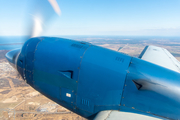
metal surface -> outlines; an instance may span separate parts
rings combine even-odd
[[[180,74],[176,72],[169,70],[159,66],[142,60],[137,58],[133,58],[130,65],[127,76],[123,94],[122,105],[133,109],[140,110],[147,113],[153,114],[167,118],[179,119],[180,117],[180,82],[179,77],[180,79]],[[137,82],[137,83],[142,85],[142,86],[138,91],[137,87],[133,81]]]
[[[72,111],[80,115],[89,119],[94,119],[92,118],[100,119],[105,117],[109,119],[115,119],[119,118],[126,119],[148,119],[152,117],[164,119],[180,119],[180,74],[174,71],[153,63],[146,62],[151,59],[142,60],[145,55],[150,56],[147,53],[148,47],[142,52],[141,57],[142,59],[130,57],[130,56],[114,51],[89,44],[91,43],[82,42],[59,38],[39,37],[41,38],[33,38],[27,41],[23,46],[18,57],[15,51],[11,51],[6,55],[9,62],[17,66],[17,70],[25,81],[37,90],[52,100]],[[151,53],[154,62],[158,61]],[[170,57],[169,53],[166,51],[167,57]],[[13,56],[17,56],[14,63]],[[171,61],[175,59],[171,56]],[[108,110],[108,113],[103,111]]]
[[[179,62],[170,52],[163,48],[154,46],[146,46],[143,51],[139,57],[140,58],[144,60],[158,65],[166,68],[177,72],[180,73],[180,64]]]
[[[78,107],[91,113],[100,111],[101,110],[110,109],[113,107],[118,110],[119,109],[122,92],[126,75],[127,71],[126,71],[129,65],[131,58],[131,57],[124,54],[107,49],[95,46],[91,46],[86,52],[83,57],[80,68],[78,87],[77,106]],[[90,106],[86,106],[80,103],[82,99],[89,100],[90,104]]]
[[[20,49],[16,49],[14,50],[13,50],[7,53],[5,56],[8,61],[11,65],[12,66],[16,69],[17,69],[17,59],[19,55],[20,51]]]
[[[153,116],[148,116],[140,114],[134,113],[124,112],[112,110],[107,110],[109,111],[102,111],[99,113],[97,115],[94,119],[95,120],[164,120],[166,119],[162,119],[154,116],[152,117]]]

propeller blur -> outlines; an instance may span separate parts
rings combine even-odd
[[[27,33],[29,37],[27,38],[35,37],[39,36],[45,29],[47,25],[48,25],[52,18],[56,16],[60,16],[61,15],[61,11],[60,8],[57,3],[56,0],[43,0],[45,1],[40,0],[36,0],[36,1],[31,2],[31,5],[29,6],[33,7],[28,11],[27,19],[29,20],[27,20],[29,24],[28,23],[29,27],[27,28],[29,28]]]

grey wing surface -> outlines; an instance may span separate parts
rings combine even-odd
[[[166,119],[154,116],[148,116],[140,114],[132,113],[128,112],[124,112],[115,110],[109,110],[105,111],[102,111],[98,113],[94,119],[95,120],[166,120]]]
[[[178,60],[167,50],[163,48],[154,46],[146,46],[140,55],[139,58],[152,63],[158,65],[169,69],[180,73],[180,64]]]

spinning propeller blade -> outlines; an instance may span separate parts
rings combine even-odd
[[[25,37],[24,42],[30,38],[32,37],[36,37],[40,35],[42,31],[46,30],[45,29],[45,25],[47,25],[49,23],[53,16],[59,16],[61,13],[61,11],[56,1],[57,0],[35,0],[32,2],[32,0],[31,1],[32,3],[29,5],[30,9],[28,10],[27,19],[27,23],[26,23],[28,27],[26,29],[28,28],[27,33],[28,38],[26,38]],[[15,68],[16,68],[16,64],[18,56],[21,51],[20,49],[16,49],[18,50],[13,50],[7,53],[6,56],[7,59],[11,65]]]
[[[47,0],[43,1],[41,0],[37,0],[30,4],[31,7],[28,12],[28,16],[27,19],[29,20],[27,20],[29,24],[28,25],[29,33],[28,31],[28,36],[29,38],[33,37],[37,37],[38,36],[43,32],[50,21],[54,16],[60,16],[61,12],[61,11],[58,5],[56,0]]]

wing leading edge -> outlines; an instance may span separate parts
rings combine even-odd
[[[158,65],[169,69],[177,72],[180,73],[180,64],[179,62],[170,52],[163,48],[154,46],[146,46],[140,55],[139,58],[152,63]]]

